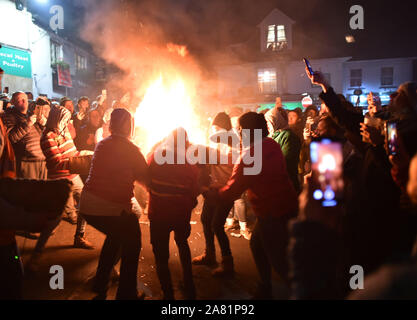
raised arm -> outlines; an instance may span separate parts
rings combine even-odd
[[[339,98],[332,88],[327,82],[324,77],[320,72],[316,71],[311,76],[306,70],[306,72],[309,77],[310,81],[314,84],[321,86],[323,91],[320,95],[320,97],[324,102],[328,108],[331,116],[336,122],[339,126],[348,131],[356,135],[360,135],[360,124],[364,119],[363,115],[347,109],[342,104]]]
[[[3,121],[7,129],[8,133],[9,140],[13,143],[16,143],[20,141],[29,131],[36,121],[36,116],[32,116],[29,120],[20,122],[16,120],[16,118],[11,114],[4,114],[3,119]]]

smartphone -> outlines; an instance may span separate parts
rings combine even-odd
[[[397,124],[394,122],[388,122],[387,121],[386,126],[387,146],[389,155],[396,155],[398,151],[398,141]]]
[[[310,144],[310,153],[312,173],[312,181],[314,188],[313,197],[316,201],[320,201],[323,207],[335,207],[343,198],[343,190],[344,186],[343,179],[343,151],[342,143],[338,141],[327,139],[315,139]]]
[[[364,119],[364,124],[370,127],[372,127],[377,128],[380,132],[383,127],[382,125],[381,127],[381,120],[378,118],[367,116],[365,114]],[[363,142],[367,143],[371,143],[370,139],[366,138],[363,135],[362,140]],[[383,133],[382,131],[381,133]]]
[[[303,58],[303,60],[305,64],[305,65],[307,68],[310,76],[313,76],[314,74],[314,72],[309,61],[307,60],[309,59]]]

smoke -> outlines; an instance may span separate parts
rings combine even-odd
[[[199,69],[194,60],[187,53],[186,49],[179,43],[173,44],[170,39],[172,38],[166,30],[163,13],[167,14],[166,9],[162,11],[158,5],[159,1],[145,2],[139,5],[132,1],[91,0],[85,4],[87,12],[81,34],[82,39],[91,44],[96,55],[100,57],[108,64],[115,66],[124,73],[114,80],[109,86],[121,87],[128,91],[135,90],[135,94],[140,96],[150,80],[155,78],[160,74],[180,74],[187,77],[189,81],[195,81],[199,76]]]
[[[161,73],[185,77],[188,83],[194,83],[196,88],[203,86],[208,96],[214,96],[216,91],[216,66],[220,63],[239,63],[241,58],[233,52],[223,48],[227,45],[246,41],[248,36],[257,31],[255,26],[271,7],[271,1],[264,1],[263,5],[250,0],[233,1],[213,0],[208,1],[190,0],[146,0],[142,1],[126,0],[89,0],[82,2],[86,13],[81,33],[81,38],[91,44],[95,54],[124,72],[110,83],[109,87],[122,87],[127,91],[134,89],[137,96],[142,95],[150,80],[156,78]]]
[[[187,83],[193,84],[194,91],[200,93],[203,87],[205,96],[215,97],[217,90],[216,67],[223,64],[239,64],[245,61],[245,47],[259,48],[259,32],[256,26],[274,7],[290,11],[289,15],[295,19],[307,17],[319,0],[313,0],[303,6],[303,10],[299,11],[299,4],[292,1],[278,1],[266,0],[262,1],[244,0],[235,1],[213,0],[208,1],[198,0],[88,0],[83,2],[86,14],[80,36],[92,46],[96,55],[102,58],[108,64],[113,65],[124,72],[109,83],[108,87],[120,88],[125,91],[134,91],[135,95],[140,97],[153,80],[160,75],[178,76],[185,79]],[[240,43],[245,44],[229,50],[228,45]],[[292,12],[298,12],[300,17],[293,17]]]

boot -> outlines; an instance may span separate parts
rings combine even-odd
[[[233,257],[231,256],[224,256],[222,260],[221,266],[220,266],[214,270],[213,269],[212,275],[218,277],[234,276],[234,268]]]
[[[192,264],[196,265],[200,265],[215,266],[217,265],[215,254],[216,253],[208,254],[208,252],[206,250],[203,254],[192,259]]]
[[[90,250],[95,248],[92,243],[91,243],[87,240],[86,240],[85,236],[77,235],[74,238],[74,246],[75,248],[88,249]]]

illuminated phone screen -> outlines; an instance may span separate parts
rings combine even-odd
[[[316,200],[321,202],[323,207],[329,207],[336,206],[343,196],[343,168],[343,159],[342,144],[328,139],[322,139],[324,140],[311,142],[310,147],[310,153],[312,168],[312,174],[314,187],[313,198]]]
[[[398,150],[397,135],[397,130],[396,123],[392,122],[388,122],[387,126],[388,150],[390,155],[396,155]]]

